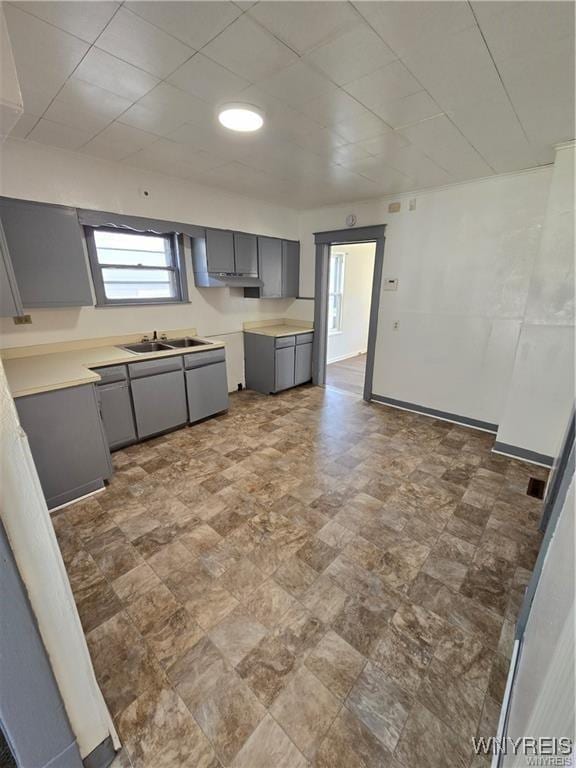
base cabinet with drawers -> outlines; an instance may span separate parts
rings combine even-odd
[[[274,337],[246,331],[244,335],[245,359],[245,371],[246,387],[265,394],[279,392],[310,381],[312,377],[312,358],[313,332],[307,331],[287,336]]]

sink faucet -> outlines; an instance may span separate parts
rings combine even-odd
[[[155,330],[154,329],[152,339],[153,341],[157,341],[158,337],[157,335],[157,331]]]

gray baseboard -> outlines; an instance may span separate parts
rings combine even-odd
[[[372,393],[370,399],[374,401],[405,410],[411,411],[432,417],[488,432],[496,434],[499,425],[459,415],[396,399]]]
[[[116,753],[113,745],[112,738],[109,736],[82,760],[84,768],[108,768],[114,760]]]
[[[540,465],[547,467],[552,467],[554,461],[553,457],[530,450],[496,441],[493,447],[493,452],[509,456]]]

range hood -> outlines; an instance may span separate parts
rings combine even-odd
[[[205,272],[201,273],[194,273],[196,285],[199,287],[227,287],[250,288],[258,288],[263,286],[262,280],[255,276],[230,273],[212,273]]]

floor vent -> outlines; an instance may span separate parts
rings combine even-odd
[[[545,486],[546,484],[544,480],[539,479],[531,477],[528,483],[527,494],[538,499],[543,499],[544,497]]]

